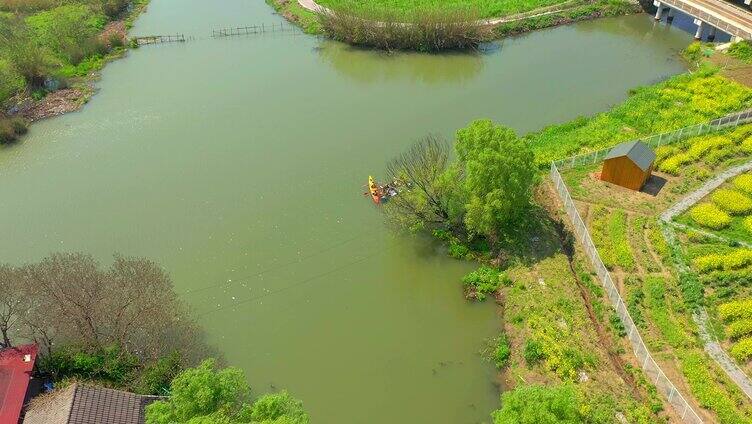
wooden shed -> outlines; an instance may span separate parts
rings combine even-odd
[[[605,181],[634,190],[640,190],[648,179],[651,174],[656,156],[652,149],[644,143],[637,141],[632,141],[619,144],[612,149],[604,159],[603,167],[601,173],[601,180]]]

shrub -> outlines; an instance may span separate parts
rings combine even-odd
[[[28,131],[27,123],[22,117],[16,117],[4,119],[0,115],[0,144],[7,144],[16,141],[22,135]]]
[[[565,424],[587,422],[586,417],[582,411],[588,409],[581,404],[581,396],[571,384],[556,386],[536,386],[519,385],[514,390],[503,393],[501,400],[501,409],[493,412],[492,416],[494,424],[537,424],[560,423]]]
[[[523,353],[523,356],[526,362],[529,366],[535,365],[545,358],[545,354],[543,344],[533,339],[530,339],[525,342]]]
[[[464,286],[468,290],[469,295],[473,296],[478,300],[484,300],[487,294],[493,293],[497,291],[501,283],[501,279],[502,273],[496,269],[486,266],[481,266],[481,267],[463,277],[462,281]]]
[[[728,49],[727,52],[729,55],[738,59],[745,62],[752,62],[752,46],[749,41],[744,40],[732,44]]]
[[[511,347],[509,341],[505,335],[499,337],[496,346],[493,352],[493,360],[498,370],[505,367],[508,363],[509,359],[511,355]]]
[[[39,367],[42,372],[49,373],[56,381],[68,378],[74,378],[107,382],[121,385],[127,382],[138,365],[138,359],[116,347],[109,347],[97,351],[89,352],[70,346],[57,349],[40,361]]]
[[[713,193],[712,198],[713,202],[722,209],[727,212],[736,215],[745,214],[752,210],[752,199],[738,191],[726,189],[720,189]]]
[[[727,227],[731,222],[730,216],[715,205],[711,203],[702,203],[692,208],[689,213],[690,217],[698,224],[705,227],[717,230]]]
[[[406,50],[429,51],[454,50],[475,48],[480,43],[493,39],[493,31],[489,26],[478,22],[475,15],[467,12],[418,9],[408,14],[395,14],[386,12],[348,9],[343,8],[332,12],[319,13],[319,20],[324,32],[333,39],[351,44],[373,47],[388,50]]]
[[[459,259],[465,259],[468,255],[470,253],[470,249],[466,246],[458,241],[453,239],[450,242],[448,250],[449,255],[454,258]]]
[[[744,319],[732,322],[726,329],[726,334],[730,339],[735,340],[741,337],[746,336],[752,333],[752,319]]]
[[[746,362],[752,355],[752,338],[745,338],[738,342],[730,349],[730,353],[737,361],[742,362]]]
[[[748,299],[746,300],[742,300],[729,302],[719,305],[718,310],[718,314],[721,320],[728,322],[744,319],[752,319],[752,299]]]
[[[733,179],[733,185],[738,189],[744,192],[748,193],[752,193],[752,174],[743,174]]]

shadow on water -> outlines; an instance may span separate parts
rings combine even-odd
[[[387,81],[402,80],[409,82],[417,82],[430,85],[464,83],[472,80],[479,76],[484,66],[482,55],[496,53],[500,49],[493,49],[489,46],[484,46],[483,50],[475,52],[450,52],[439,54],[408,52],[385,52],[351,46],[339,42],[325,41],[316,49],[322,61],[330,65],[341,75],[361,83],[373,84]]]

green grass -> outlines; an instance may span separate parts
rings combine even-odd
[[[380,13],[399,14],[409,15],[418,12],[427,10],[449,12],[471,12],[482,18],[504,16],[562,3],[567,0],[363,0],[356,2],[349,0],[318,0],[319,4],[336,10],[369,11]]]
[[[752,105],[752,90],[722,76],[712,69],[704,69],[693,73],[676,76],[656,85],[635,89],[626,101],[607,112],[588,117],[582,117],[563,124],[550,126],[540,131],[529,134],[524,138],[531,144],[536,154],[536,161],[543,167],[547,167],[550,161],[564,158],[576,154],[608,147],[620,142],[705,122]]]

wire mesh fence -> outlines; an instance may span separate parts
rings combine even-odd
[[[724,129],[752,122],[752,108],[751,109],[735,113],[704,123],[682,128],[678,130],[654,135],[633,141],[640,141],[654,148],[675,143],[688,138],[711,133]],[[556,167],[561,171],[580,166],[586,165],[595,164],[602,160],[610,151],[611,147],[563,159],[555,162]]]
[[[562,178],[555,162],[551,166],[550,176],[554,183],[558,194],[574,227],[577,237],[581,242],[588,257],[595,270],[599,280],[606,292],[610,301],[626,330],[634,352],[646,377],[669,402],[683,422],[690,423],[702,423],[703,421],[665,374],[651,355],[627,309],[625,304],[616,287],[607,268],[603,263],[590,235]],[[746,112],[750,116],[750,112]]]

